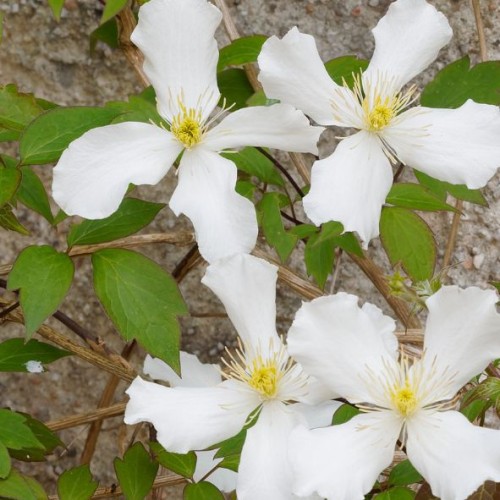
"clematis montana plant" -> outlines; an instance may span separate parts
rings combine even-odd
[[[312,170],[311,189],[303,201],[306,214],[317,225],[331,220],[340,221],[346,231],[357,231],[366,248],[370,240],[378,235],[381,208],[393,182],[391,163],[403,162],[437,179],[474,188],[483,187],[494,174],[500,163],[500,110],[495,106],[468,101],[457,109],[434,109],[418,106],[407,109],[416,99],[416,86],[404,86],[433,61],[442,47],[450,41],[452,31],[445,16],[424,0],[398,0],[390,5],[387,13],[374,29],[375,50],[367,70],[361,75],[355,75],[353,88],[338,85],[331,80],[320,58],[313,38],[294,28],[280,40],[273,36],[265,42],[258,60],[261,71],[259,77],[267,96],[295,105],[319,124],[359,129],[357,133],[342,140],[332,155],[314,163]]]
[[[168,125],[126,122],[93,129],[71,143],[54,170],[53,197],[67,214],[96,219],[107,217],[117,209],[130,184],[156,184],[163,178],[177,158],[182,154],[178,169],[178,185],[170,200],[170,207],[176,215],[183,213],[193,222],[201,254],[209,261],[240,252],[250,252],[254,247],[258,231],[255,210],[251,202],[235,192],[237,169],[233,162],[219,155],[219,151],[251,145],[275,148],[297,152],[317,152],[317,141],[323,128],[311,126],[305,116],[288,104],[280,104],[241,109],[229,114],[216,123],[225,110],[212,114],[220,98],[216,77],[218,51],[214,34],[222,18],[220,11],[205,0],[152,0],[140,8],[138,24],[131,38],[145,55],[144,70],[156,91],[158,112]]]
[[[130,398],[125,415],[125,423],[151,422],[156,427],[158,440],[167,450],[180,453],[203,449],[235,435],[247,424],[256,421],[248,430],[242,451],[237,480],[237,495],[240,500],[247,500],[259,498],[291,499],[291,471],[287,457],[288,436],[293,427],[300,423],[306,424],[308,417],[312,417],[307,426],[327,425],[339,403],[327,400],[328,388],[323,389],[305,374],[300,366],[294,363],[276,332],[275,323],[275,293],[277,267],[250,255],[237,255],[210,265],[202,281],[218,295],[237,330],[242,344],[242,349],[232,353],[226,362],[225,381],[220,382],[220,374],[212,365],[184,364],[186,382],[170,388],[137,377],[127,391]],[[155,378],[165,378],[162,374],[148,366],[147,371]],[[306,403],[320,403],[309,408]]]
[[[472,377],[478,374],[493,360],[500,357],[500,314],[496,312],[497,293],[473,287],[463,289],[447,285],[425,301],[429,311],[422,357],[412,362],[403,351],[399,357],[394,347],[395,337],[388,328],[387,317],[375,319],[357,305],[358,297],[343,293],[314,300],[302,306],[289,332],[288,343],[290,352],[304,368],[332,390],[360,408],[363,412],[344,424],[310,431],[304,427],[296,429],[291,435],[290,458],[294,471],[294,490],[299,496],[316,492],[329,499],[342,500],[363,499],[383,470],[391,464],[396,443],[400,439],[411,462],[431,486],[433,494],[444,500],[465,499],[486,480],[500,481],[500,431],[473,426],[462,413],[453,410],[457,393]]]

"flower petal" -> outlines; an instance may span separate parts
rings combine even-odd
[[[126,391],[130,398],[126,408],[124,420],[126,424],[135,424],[141,422],[149,422],[153,424],[158,434],[158,440],[169,452],[186,453],[192,450],[203,449],[228,438],[239,432],[245,423],[248,416],[260,403],[257,396],[253,397],[251,392],[235,390],[234,386],[225,382],[215,387],[205,388],[180,387],[169,388],[143,380],[138,376]]]
[[[381,208],[392,184],[393,178],[389,161],[385,155],[378,139],[372,134],[365,132],[358,133],[342,140],[332,155],[314,163],[312,170],[311,189],[303,200],[305,213],[317,225],[334,220],[342,223],[346,231],[357,231],[366,248],[370,240],[379,234],[379,223]]]
[[[337,85],[329,76],[319,55],[314,38],[310,35],[301,33],[295,26],[281,40],[274,36],[270,37],[264,44],[258,59],[260,70],[259,79],[268,98],[276,99],[294,106],[309,116],[317,123],[324,125],[347,125],[335,120],[331,102],[336,92],[344,92],[343,88]]]
[[[237,477],[237,473],[231,470],[224,468],[218,468],[208,476],[207,480],[215,485],[220,490],[228,493],[233,491],[236,489]],[[198,482],[205,477],[207,473],[223,460],[221,459],[215,459],[214,456],[218,450],[200,451],[196,452],[197,460],[196,465],[196,469],[193,476],[194,481]]]
[[[487,480],[500,481],[500,431],[478,427],[471,424],[465,416],[455,411],[430,413],[422,412],[407,421],[408,438],[406,448],[409,459],[431,486],[432,493],[443,500],[465,499]]]
[[[216,126],[205,135],[204,142],[207,148],[217,151],[229,148],[237,148],[250,145],[274,148],[294,152],[306,152],[318,155],[317,143],[324,128],[312,126],[306,116],[289,104],[277,104],[270,106],[259,106],[241,109],[229,114]]]
[[[145,56],[144,71],[151,82],[156,92],[159,113],[169,121],[179,112],[179,96],[186,108],[201,109],[205,119],[215,107],[220,95],[216,80],[216,70],[218,59],[218,49],[214,34],[222,18],[220,11],[206,0],[151,0],[139,9],[139,21],[131,36],[132,42],[139,47]]]
[[[364,496],[372,487],[381,472],[392,462],[395,445],[401,429],[401,421],[391,412],[375,412],[358,415],[345,424],[310,431],[303,427],[297,427],[290,435],[289,457],[293,471],[294,493],[301,496],[316,492],[323,498],[339,500],[362,500]]]
[[[287,340],[289,352],[303,367],[306,372],[314,376],[333,391],[352,402],[374,402],[371,385],[363,376],[369,368],[374,376],[384,370],[384,362],[392,366],[395,362],[392,349],[388,349],[387,337],[388,333],[385,326],[380,330],[380,322],[371,320],[373,318],[358,306],[358,297],[344,293],[338,293],[331,296],[321,297],[303,305],[299,310],[289,331]]]
[[[181,378],[174,372],[171,367],[159,358],[154,358],[149,355],[146,356],[144,363],[143,371],[153,379],[168,382],[171,387],[212,387],[222,382],[221,374],[219,365],[201,363],[196,356],[186,352],[180,351]]]
[[[281,345],[275,326],[276,316],[276,295],[277,267],[259,258],[246,254],[239,254],[231,257],[219,260],[209,266],[201,282],[207,286],[219,297],[244,344],[249,347],[259,347],[267,349],[271,340],[276,346]]]
[[[184,213],[193,223],[200,252],[208,262],[238,253],[248,253],[255,247],[258,231],[255,209],[252,202],[235,192],[237,170],[234,163],[211,151],[197,148],[185,152],[178,171],[178,185],[170,200],[170,207],[176,215]]]
[[[484,290],[474,287],[463,289],[456,286],[445,286],[425,301],[429,312],[424,338],[425,358],[431,362],[435,359],[441,368],[447,368],[450,373],[455,373],[453,384],[448,387],[449,392],[446,396],[451,397],[474,376],[478,374],[492,361],[500,357],[500,314],[496,312],[497,293],[492,290]]]
[[[375,50],[369,66],[362,77],[365,81],[381,77],[385,79],[389,78],[391,88],[388,93],[400,91],[401,87],[422,71],[435,60],[441,48],[449,42],[452,36],[452,31],[445,16],[434,7],[424,0],[398,0],[391,4],[386,15],[381,19],[373,30],[375,41]]]
[[[119,206],[130,183],[155,185],[166,174],[180,152],[181,147],[171,134],[156,126],[143,123],[125,122],[92,129],[71,143],[63,153],[54,171],[54,176],[52,189],[54,199],[67,215],[77,215],[90,219],[100,219],[111,215]]]
[[[500,165],[500,111],[497,106],[476,103],[469,100],[458,109],[435,109],[418,107],[401,114],[396,120],[394,125],[384,130],[383,136],[396,155],[402,162],[435,178],[455,184],[465,184],[472,189],[484,187]]]
[[[299,416],[279,401],[274,401],[263,405],[257,423],[248,430],[242,452],[238,471],[237,494],[239,500],[269,499],[278,500],[290,500],[292,496],[291,491],[292,476],[287,456],[288,448],[288,439],[291,431],[299,420]]]
[[[301,403],[297,403],[292,406],[293,410],[301,414],[307,422],[307,424],[310,429],[320,427],[325,427],[331,425],[333,416],[336,411],[343,403],[333,400],[330,401],[325,401],[315,405]]]

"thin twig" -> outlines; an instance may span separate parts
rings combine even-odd
[[[472,6],[475,19],[477,33],[478,33],[480,56],[481,61],[484,62],[488,60],[488,53],[484,28],[484,25],[481,12],[480,0],[472,0]]]
[[[84,425],[103,419],[112,418],[118,416],[123,415],[126,407],[126,403],[118,403],[107,407],[101,408],[81,414],[73,415],[47,422],[45,425],[53,431],[58,431],[79,426]]]
[[[310,184],[311,180],[311,175],[303,156],[301,153],[289,152],[289,156],[298,172],[301,177],[306,184]]]
[[[13,266],[12,264],[6,264],[4,265],[0,265],[0,275],[5,275],[9,274]]]
[[[256,149],[272,162],[278,169],[287,179],[302,199],[305,195],[300,187],[283,165],[271,155],[262,147],[257,147]]]
[[[115,248],[131,248],[144,245],[159,243],[165,243],[180,246],[186,246],[193,243],[195,240],[193,232],[189,231],[181,231],[173,233],[159,233],[135,235],[104,243],[89,245],[74,245],[67,254],[72,257],[93,253],[102,249]]]

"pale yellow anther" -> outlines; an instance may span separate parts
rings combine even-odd
[[[417,398],[413,389],[409,385],[407,380],[404,386],[396,388],[392,391],[391,396],[392,401],[397,411],[404,417],[408,417],[416,410],[418,402]]]
[[[379,104],[374,107],[369,113],[367,117],[367,121],[368,129],[376,132],[381,130],[387,126],[391,121],[394,116],[394,111],[392,107],[384,104]]]
[[[252,370],[248,380],[248,384],[263,396],[269,398],[274,397],[277,393],[279,377],[279,372],[273,360],[267,361],[257,358],[253,363]]]
[[[173,135],[188,149],[198,144],[201,140],[204,132],[202,122],[201,112],[192,108],[188,109],[181,105],[181,111],[173,118],[170,129]]]

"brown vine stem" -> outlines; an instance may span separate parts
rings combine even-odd
[[[136,374],[134,370],[127,366],[128,364],[125,360],[119,361],[120,356],[116,354],[113,358],[79,345],[68,339],[62,334],[47,325],[43,325],[36,331],[40,336],[53,343],[59,347],[73,353],[77,356],[95,366],[115,375],[121,379],[130,382],[135,378]],[[24,324],[24,317],[21,311],[15,310],[7,315],[6,319],[17,323]],[[6,305],[4,299],[0,298],[0,305]]]
[[[455,207],[457,210],[454,214],[445,252],[443,260],[442,268],[446,269],[450,264],[456,243],[459,225],[463,207],[463,200],[456,200]],[[484,62],[488,60],[487,46],[481,9],[480,0],[471,0],[478,36],[480,55],[481,62]]]

